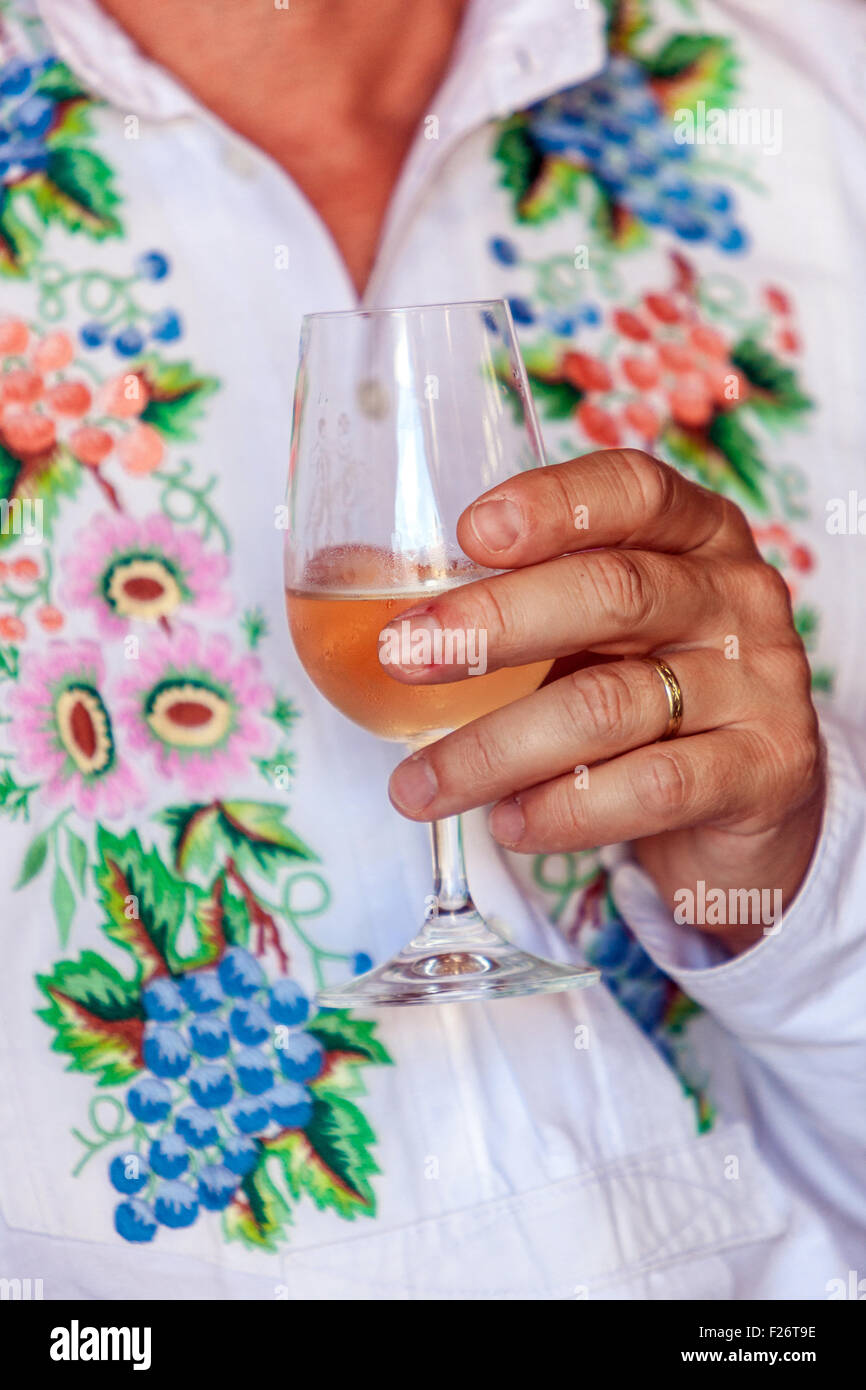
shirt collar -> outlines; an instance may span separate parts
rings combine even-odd
[[[434,105],[446,138],[492,118],[500,118],[591,76],[605,61],[604,14],[600,0],[590,0],[579,8],[576,0],[471,0],[450,66]],[[38,0],[38,7],[54,50],[94,93],[123,112],[161,122],[193,113],[197,101],[163,68],[146,57],[119,25],[93,0]]]
[[[195,99],[165,69],[145,56],[132,39],[94,0],[37,0],[37,8],[48,35],[50,49],[80,78],[89,91],[125,113],[156,121],[168,120],[191,113],[195,108]]]

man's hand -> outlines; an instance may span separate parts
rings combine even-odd
[[[449,630],[487,632],[487,669],[560,658],[541,690],[468,724],[399,764],[389,789],[394,806],[410,819],[431,820],[495,801],[490,828],[501,845],[522,852],[574,851],[627,840],[669,904],[678,889],[770,889],[789,902],[805,875],[819,831],[824,791],[822,757],[807,660],[793,622],[787,588],[778,573],[761,559],[743,515],[735,505],[638,450],[604,451],[520,475],[478,499],[459,519],[458,540],[468,556],[482,565],[511,572],[458,587],[394,620]],[[670,714],[664,686],[648,655],[664,656],[684,691],[684,715],[678,737],[661,743]],[[391,675],[409,684],[468,678],[466,666],[386,667]],[[736,951],[759,939],[763,928],[755,924],[711,929]]]

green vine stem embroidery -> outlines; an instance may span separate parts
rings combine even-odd
[[[208,540],[213,534],[217,535],[224,552],[229,553],[231,549],[231,540],[228,530],[210,503],[209,498],[217,482],[216,476],[211,476],[205,483],[198,485],[191,481],[194,466],[187,460],[180,460],[175,472],[168,472],[162,469],[154,472],[153,477],[162,485],[160,504],[164,512],[176,525],[200,525],[203,540]]]
[[[288,970],[288,958],[280,946],[276,925],[279,920],[286,924],[308,953],[317,988],[323,987],[326,982],[323,961],[330,960],[349,962],[352,958],[351,953],[331,950],[319,946],[304,928],[303,924],[320,917],[328,910],[331,902],[331,890],[323,876],[314,870],[302,870],[289,877],[283,885],[281,899],[278,904],[267,900],[258,890],[254,891],[239,872],[231,859],[227,865],[227,873],[242,893],[250,910],[252,921],[260,930],[259,945],[273,944],[284,961],[284,969]],[[301,906],[297,899],[303,885],[314,887],[318,894],[318,899],[313,906]]]
[[[40,317],[47,323],[56,323],[67,318],[70,312],[69,299],[74,297],[78,311],[97,318],[109,331],[120,326],[149,320],[151,314],[136,301],[132,287],[140,280],[137,275],[112,276],[101,270],[67,271],[60,263],[53,261],[37,261],[32,267],[32,277],[38,293],[37,308]]]
[[[70,1133],[85,1147],[85,1152],[72,1171],[73,1176],[78,1176],[90,1160],[108,1146],[128,1137],[132,1139],[137,1152],[147,1136],[145,1128],[136,1121],[124,1128],[124,1122],[129,1118],[127,1109],[119,1098],[109,1095],[92,1097],[88,1107],[88,1121],[97,1138],[90,1138],[74,1127]],[[108,1107],[114,1114],[114,1126],[110,1128],[100,1120],[100,1107]]]
[[[551,920],[558,924],[566,908],[576,894],[585,888],[596,878],[599,868],[598,855],[591,851],[589,857],[590,863],[586,873],[582,871],[580,861],[588,856],[571,853],[535,856],[532,865],[533,881],[544,893],[553,897],[553,902],[549,910]]]

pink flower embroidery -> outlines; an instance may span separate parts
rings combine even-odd
[[[176,529],[165,516],[157,514],[141,519],[124,516],[97,516],[83,534],[77,551],[64,560],[66,580],[62,597],[70,608],[87,607],[93,611],[101,634],[108,636],[124,634],[132,620],[155,622],[172,618],[181,607],[212,615],[224,615],[231,607],[230,595],[220,587],[228,569],[225,556],[208,551],[194,532]]]
[[[263,716],[272,699],[256,657],[235,656],[229,641],[218,633],[205,638],[186,625],[169,635],[150,639],[133,672],[121,682],[119,719],[133,749],[154,754],[160,774],[169,777],[179,776],[190,794],[198,795],[224,789],[247,770],[249,759],[266,751],[270,735]]]
[[[43,788],[46,798],[56,801],[66,799],[84,816],[114,818],[143,802],[143,791],[131,769],[118,756],[113,723],[102,694],[105,669],[97,645],[84,641],[73,643],[54,643],[46,652],[22,656],[19,682],[8,694],[8,705],[12,715],[9,727],[10,742],[24,771],[46,778]]]

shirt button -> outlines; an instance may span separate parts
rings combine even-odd
[[[514,62],[517,70],[521,75],[534,72],[538,66],[535,55],[530,49],[519,47],[515,50],[514,57]]]
[[[252,153],[237,141],[229,140],[223,145],[222,156],[225,166],[230,169],[241,178],[249,180],[257,176],[256,161]]]

